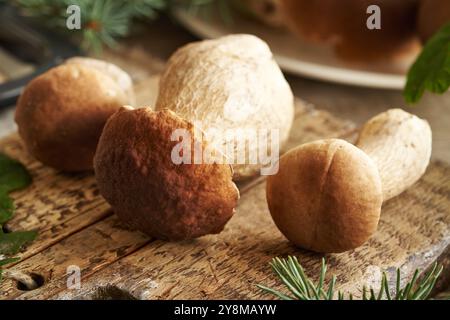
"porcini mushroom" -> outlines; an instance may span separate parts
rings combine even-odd
[[[178,160],[174,161],[173,152],[184,155],[194,153],[195,147],[207,148],[207,143],[195,136],[194,126],[167,109],[155,112],[149,108],[133,109],[122,108],[108,120],[100,139],[94,161],[95,173],[100,192],[111,205],[116,214],[126,223],[147,234],[161,239],[174,240],[190,239],[213,233],[219,233],[233,214],[239,197],[239,192],[232,180],[232,169],[230,165],[211,163],[178,163]],[[173,138],[176,130],[183,130],[192,140],[186,149],[177,149],[178,140]]]
[[[356,146],[339,139],[321,140],[302,145],[288,152],[279,159],[279,173],[267,178],[267,200],[270,212],[276,225],[285,236],[297,246],[319,252],[340,252],[356,248],[365,242],[376,230],[381,211],[382,202],[400,194],[414,183],[423,175],[430,161],[431,149],[431,129],[426,121],[399,109],[391,109],[372,118],[361,129]]]
[[[267,200],[270,211],[275,223],[282,233],[293,243],[303,248],[319,252],[340,252],[354,248],[364,243],[376,230],[381,210],[382,199],[381,182],[376,165],[365,153],[353,145],[343,140],[331,139],[308,143],[291,150],[280,158],[278,174],[267,177]]]
[[[63,171],[83,171],[92,169],[92,162],[98,140],[108,117],[128,102],[127,96],[114,80],[96,69],[79,64],[64,64],[48,71],[32,80],[26,87],[18,100],[15,118],[20,135],[30,153],[45,164]]]
[[[256,174],[264,164],[258,159],[252,163],[249,155],[260,155],[259,143],[250,140],[264,130],[268,135],[276,131],[278,139],[267,144],[271,147],[274,142],[279,148],[287,141],[292,123],[294,113],[292,92],[266,43],[253,35],[230,35],[218,39],[202,41],[189,44],[179,49],[171,56],[161,77],[159,94],[156,105],[156,110],[168,108],[176,112],[179,116],[200,127],[206,134],[206,138],[220,149],[225,150],[230,144],[234,154],[228,157],[233,163],[234,179],[239,180]],[[234,155],[245,152],[245,161],[238,161]],[[243,152],[239,142],[248,142],[247,147]],[[236,135],[230,139],[225,135],[230,132]],[[268,147],[267,154],[278,151]],[[215,135],[208,134],[211,130],[215,130]]]

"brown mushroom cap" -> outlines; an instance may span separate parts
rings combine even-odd
[[[18,100],[15,118],[21,136],[31,154],[45,164],[63,171],[80,171],[92,169],[92,162],[98,140],[108,117],[126,103],[126,98],[122,89],[118,87],[112,79],[98,71],[84,66],[71,64],[59,66],[48,71],[34,79],[28,84]]]
[[[232,180],[232,170],[229,165],[219,164],[176,164],[172,161],[171,154],[178,141],[171,141],[171,136],[175,129],[186,129],[194,138],[194,127],[189,123],[168,110],[155,112],[148,108],[132,110],[123,108],[108,120],[101,137],[94,161],[95,173],[101,193],[111,205],[120,218],[125,222],[149,235],[162,239],[177,240],[193,238],[208,234],[219,233],[233,214],[240,194]]]
[[[372,160],[361,150],[349,143],[338,139],[328,139],[305,144],[293,149],[280,158],[278,174],[269,177],[267,181],[267,201],[273,220],[282,233],[293,243],[297,246],[319,252],[340,252],[355,248],[364,243],[376,230],[381,211],[382,199],[381,183],[378,171]]]
[[[214,39],[190,43],[180,48],[171,56],[161,77],[156,109],[169,108],[183,118],[199,127],[207,133],[211,128],[220,132],[210,142],[224,149],[226,145],[231,145],[235,154],[241,153],[240,144],[251,140],[254,133],[265,130],[279,133],[278,146],[282,147],[288,139],[294,116],[294,102],[292,92],[279,67],[274,60],[269,47],[264,41],[252,35],[236,34]],[[245,152],[246,161],[232,161],[235,180],[242,180],[257,174],[264,165],[258,160],[255,164],[249,161],[248,153],[259,154],[259,144],[250,142]],[[236,139],[227,137],[226,132],[236,133]],[[268,149],[267,155],[276,150]]]
[[[415,36],[415,22],[418,0],[403,0],[399,1],[385,0],[281,0],[281,10],[285,16],[286,22],[290,29],[302,38],[315,41],[331,43],[335,47],[336,53],[347,60],[364,61],[388,60],[390,59],[401,58],[412,53],[416,53],[420,47]],[[371,5],[378,5],[381,10],[381,30],[369,30],[366,26],[366,22],[369,17],[366,9]]]

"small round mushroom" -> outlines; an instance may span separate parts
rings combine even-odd
[[[370,119],[361,129],[356,146],[339,139],[321,140],[299,146],[282,156],[279,162],[279,173],[267,179],[267,199],[272,217],[282,233],[297,246],[320,252],[339,252],[356,248],[367,240],[376,230],[382,203],[400,194],[417,181],[424,173],[430,161],[432,145],[432,135],[430,126],[426,121],[399,109],[390,109]]]
[[[95,173],[100,191],[116,213],[124,222],[149,235],[160,239],[175,240],[189,239],[220,232],[233,214],[239,197],[239,192],[232,180],[232,169],[230,165],[211,163],[179,163],[173,159],[173,153],[177,148],[179,141],[172,136],[176,130],[182,130],[190,135],[191,152],[181,147],[177,154],[193,153],[196,147],[205,150],[208,144],[197,137],[194,126],[167,109],[155,112],[149,108],[131,109],[122,108],[109,119],[102,133],[94,160]]]
[[[267,200],[270,212],[277,227],[291,242],[300,247],[318,252],[342,252],[357,247],[365,242],[376,230],[381,212],[382,198],[381,180],[375,163],[362,151],[346,141],[337,139],[328,139],[304,144],[288,152],[279,159],[279,174],[269,176],[267,180]]]
[[[207,140],[224,150],[230,146],[235,154],[243,154],[241,142],[251,141],[254,134],[260,134],[264,129],[267,133],[278,132],[278,140],[273,142],[281,148],[288,139],[294,116],[294,102],[292,92],[273,56],[267,44],[256,36],[242,34],[225,36],[221,38],[191,43],[179,49],[171,56],[161,77],[159,94],[156,104],[156,110],[168,108],[174,111],[181,117],[200,127],[206,133]],[[234,180],[241,180],[257,174],[264,165],[258,158],[253,164],[248,154],[260,155],[259,143],[250,142],[245,151],[246,162],[228,158],[233,162]],[[270,135],[267,154],[272,154],[272,143]],[[227,132],[236,133],[236,139],[227,137]],[[209,134],[212,129],[216,134]]]
[[[128,102],[124,91],[108,76],[95,69],[76,64],[64,64],[48,71],[32,80],[26,87],[18,100],[15,118],[19,133],[29,152],[41,162],[54,168],[65,171],[77,171],[92,170],[92,162],[97,143],[107,119],[122,106]]]

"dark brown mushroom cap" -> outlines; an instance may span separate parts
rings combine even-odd
[[[381,183],[378,171],[375,164],[364,152],[347,142],[337,139],[330,139],[304,144],[286,153],[280,160],[278,174],[269,177],[267,181],[267,199],[270,211],[276,225],[287,238],[296,245],[303,248],[319,252],[340,252],[356,248],[365,242],[376,230],[381,211],[382,199]]]
[[[110,78],[95,70],[80,65],[62,65],[48,71],[34,79],[28,84],[18,100],[15,118],[20,135],[30,153],[45,164],[63,171],[75,171],[92,170],[96,146],[106,120],[127,101],[123,91]]]
[[[94,161],[95,173],[101,193],[111,205],[120,218],[125,222],[149,235],[162,239],[177,240],[193,238],[222,231],[224,226],[234,213],[239,195],[238,190],[232,180],[232,168],[226,164],[176,164],[172,161],[171,154],[178,141],[172,141],[171,136],[175,129],[186,129],[193,137],[194,127],[171,111],[165,110],[155,112],[148,108],[132,110],[123,108],[108,120],[100,140]]]

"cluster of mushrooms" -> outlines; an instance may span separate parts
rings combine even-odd
[[[287,141],[294,117],[294,101],[292,92],[266,43],[252,35],[230,35],[222,38],[191,43],[177,50],[169,60],[160,81],[159,93],[155,108],[145,107],[134,108],[135,100],[131,79],[123,70],[109,63],[89,58],[72,58],[32,80],[19,98],[15,117],[21,137],[30,153],[42,163],[62,171],[82,171],[94,169],[100,192],[125,223],[153,237],[169,240],[184,240],[221,232],[234,213],[240,194],[234,182],[255,176],[263,164],[191,163],[174,164],[170,154],[177,142],[170,138],[175,129],[182,129],[194,133],[199,122],[202,132],[211,127],[226,129],[277,129],[281,145]],[[289,151],[279,159],[279,172],[267,178],[267,201],[273,220],[283,234],[296,246],[320,252],[340,252],[354,248],[365,242],[376,230],[381,211],[382,202],[397,195],[417,181],[427,168],[431,152],[431,131],[427,122],[399,109],[392,109],[373,118],[363,126],[356,145],[337,139],[320,140],[301,145]],[[191,142],[207,147],[208,137]],[[247,113],[233,109],[252,108],[255,112]]]
[[[285,28],[298,37],[300,41],[326,45],[332,47],[337,55],[349,62],[368,62],[407,61],[416,55],[421,44],[425,43],[446,23],[450,20],[450,0],[343,0],[339,1],[333,0],[240,0],[231,2],[238,8],[254,17],[270,27]],[[373,6],[379,8],[380,29],[374,30],[366,27],[366,22],[373,13]]]

